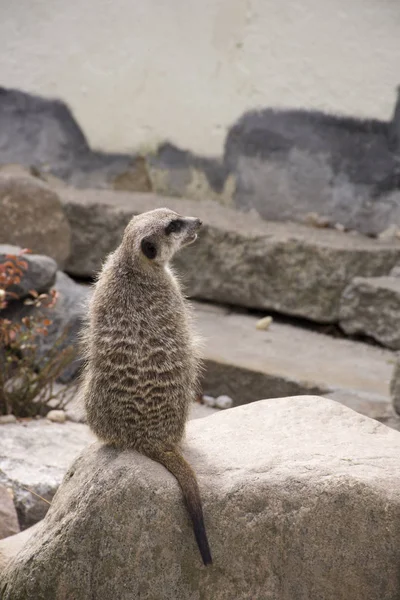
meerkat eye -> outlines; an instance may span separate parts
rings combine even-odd
[[[146,238],[142,240],[141,245],[141,249],[144,255],[149,259],[154,259],[157,255],[157,249],[155,244]]]
[[[166,235],[170,235],[171,233],[175,233],[180,231],[182,229],[183,225],[183,221],[179,219],[178,219],[171,221],[165,229],[165,231]]]

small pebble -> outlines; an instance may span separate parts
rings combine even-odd
[[[66,420],[66,413],[62,410],[51,410],[46,416],[46,418],[50,421],[58,423],[64,423]]]
[[[10,415],[4,415],[0,416],[0,424],[6,424],[15,423],[16,421],[16,417],[12,414],[8,414]]]
[[[273,320],[271,316],[267,316],[257,321],[256,325],[256,329],[261,330],[267,330],[271,324]]]
[[[226,409],[231,408],[233,404],[233,399],[226,395],[220,395],[215,401],[215,406],[220,409]]]
[[[311,212],[307,214],[305,218],[305,222],[309,225],[318,228],[326,228],[330,227],[330,221],[329,217],[322,215],[318,215],[320,214],[313,212]]]
[[[206,406],[211,407],[215,407],[216,405],[216,400],[214,397],[207,395],[203,395],[202,398],[202,403]]]
[[[340,232],[345,232],[345,230],[346,230],[344,225],[340,223],[335,223],[334,228],[335,229]]]

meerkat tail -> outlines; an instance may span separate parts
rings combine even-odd
[[[151,453],[146,453],[149,457],[163,465],[169,471],[175,476],[181,488],[187,509],[192,522],[195,538],[201,554],[204,565],[212,564],[212,558],[207,537],[204,521],[200,492],[195,474],[189,464],[177,450],[165,450],[156,452],[153,448]]]

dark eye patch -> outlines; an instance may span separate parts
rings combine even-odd
[[[175,233],[180,232],[184,224],[182,220],[181,219],[177,219],[170,222],[165,229],[165,231],[166,235],[170,235],[171,233]]]
[[[157,247],[151,240],[144,238],[141,243],[141,248],[143,253],[147,258],[151,260],[157,257]]]

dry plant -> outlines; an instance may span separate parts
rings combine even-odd
[[[56,386],[56,380],[76,356],[73,346],[65,346],[67,331],[61,332],[48,350],[44,350],[40,340],[47,336],[52,322],[48,315],[57,303],[57,293],[54,289],[48,294],[39,294],[34,290],[29,290],[29,297],[24,300],[24,304],[30,306],[29,315],[16,320],[1,317],[1,312],[8,307],[9,301],[20,299],[15,290],[28,267],[28,263],[23,257],[29,250],[24,249],[18,255],[8,254],[4,263],[0,263],[0,414],[13,414],[17,417],[26,417],[45,416],[49,410],[56,408],[64,408],[68,401],[70,386]]]

